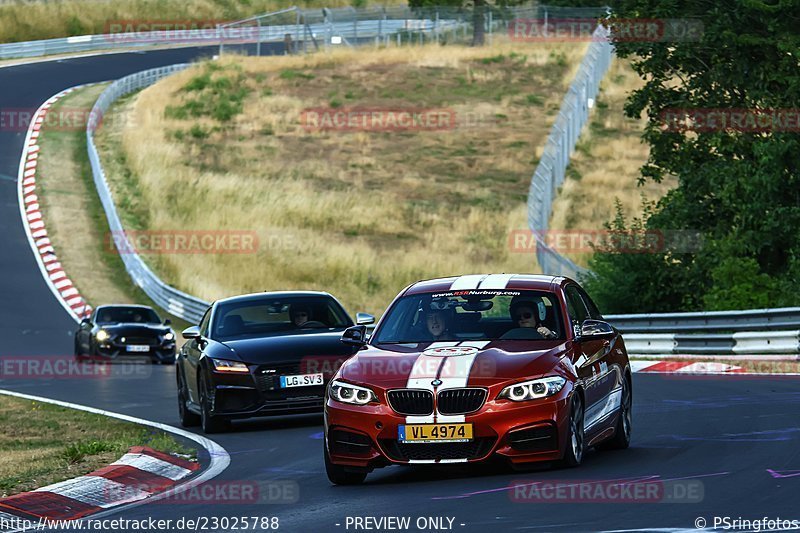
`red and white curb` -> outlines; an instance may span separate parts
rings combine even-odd
[[[0,500],[0,523],[13,523],[21,517],[35,523],[45,517],[66,516],[65,521],[90,515],[93,519],[102,518],[135,507],[178,495],[214,478],[223,472],[230,464],[230,457],[226,450],[215,442],[200,435],[168,425],[82,405],[0,389],[0,394],[59,406],[97,414],[157,429],[193,441],[203,448],[208,457],[208,465],[201,471],[198,464],[142,448],[134,448],[115,463],[88,475],[23,494]],[[30,505],[23,508],[21,501],[27,498],[29,503],[35,503],[38,507]],[[14,529],[13,533],[23,529]]]
[[[649,361],[635,360],[630,362],[632,372],[651,373],[703,374],[736,373],[743,373],[747,371],[744,368],[737,366],[716,362],[671,361]]]
[[[113,464],[86,475],[0,500],[0,511],[13,516],[30,519],[72,520],[84,517],[112,507],[145,499],[174,486],[181,480],[190,476],[200,468],[199,464],[145,447],[135,447]]]
[[[66,95],[83,86],[82,85],[67,89],[51,97],[34,114],[27,132],[18,174],[18,194],[21,217],[30,244],[43,277],[56,298],[72,317],[77,321],[89,315],[92,308],[81,295],[67,275],[59,261],[48,235],[40,206],[36,180],[40,150],[39,139],[46,115],[54,104]]]

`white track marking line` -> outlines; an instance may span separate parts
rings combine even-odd
[[[91,515],[92,519],[105,517],[146,504],[179,494],[219,476],[230,465],[230,457],[227,451],[217,443],[202,436],[168,425],[139,418],[82,405],[0,389],[0,394],[25,399],[56,405],[101,415],[133,423],[155,428],[194,441],[207,451],[211,460],[209,466],[196,477],[184,483],[171,487],[168,491],[155,494],[146,499],[121,505],[96,514]],[[8,533],[15,533],[22,530],[16,530]]]

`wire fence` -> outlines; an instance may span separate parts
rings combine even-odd
[[[273,49],[263,45],[282,42],[284,53],[306,52],[323,48],[373,43],[379,45],[435,42],[440,44],[471,43],[475,40],[475,29],[482,31],[486,41],[491,42],[494,35],[507,33],[511,22],[518,19],[597,19],[605,14],[606,8],[567,8],[542,5],[527,7],[487,6],[477,11],[472,7],[435,6],[420,8],[404,6],[387,7],[302,9],[295,7],[275,12],[263,14],[219,26],[220,53],[228,52],[260,55],[264,52],[271,53]],[[246,46],[255,43],[255,48]]]
[[[528,198],[528,223],[536,242],[537,261],[544,274],[569,276],[577,279],[587,275],[588,271],[557,252],[546,244],[544,236],[548,228],[554,198],[565,177],[567,167],[582,129],[587,122],[601,83],[612,61],[613,47],[607,36],[608,29],[598,25],[581,65],[564,98],[555,123],[548,137],[544,150],[531,181]]]

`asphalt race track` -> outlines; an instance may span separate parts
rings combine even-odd
[[[363,487],[333,487],[327,481],[322,460],[321,415],[239,422],[232,433],[212,436],[231,454],[231,465],[213,484],[257,482],[275,491],[262,493],[262,502],[243,504],[155,503],[120,512],[117,517],[130,519],[226,516],[279,517],[281,531],[355,531],[347,517],[410,516],[412,532],[419,517],[451,518],[454,531],[579,531],[679,529],[694,530],[698,516],[712,525],[713,517],[798,519],[800,484],[800,377],[690,376],[634,374],[634,439],[629,451],[588,453],[578,469],[514,472],[500,463],[477,468],[389,468],[374,472]],[[0,131],[0,259],[2,306],[0,318],[0,355],[8,357],[71,355],[74,324],[42,280],[19,218],[15,181],[25,132]],[[147,366],[131,374],[99,379],[0,379],[1,388],[88,405],[178,426],[173,367]],[[105,55],[0,69],[0,109],[34,109],[58,91],[78,84],[113,79],[140,70],[187,61],[215,50],[191,49]],[[535,497],[510,490],[511,483],[562,482],[642,481],[662,481],[663,492],[639,501],[568,501],[543,490]]]

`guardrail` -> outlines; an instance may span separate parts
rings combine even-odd
[[[109,228],[126,269],[131,278],[156,304],[170,313],[192,323],[198,323],[209,303],[179,290],[161,281],[144,262],[140,256],[133,252],[134,248],[128,239],[121,222],[94,142],[94,133],[102,118],[114,102],[121,97],[148,86],[169,75],[187,68],[189,64],[178,64],[144,71],[122,78],[114,82],[100,95],[91,112],[86,131],[88,153],[95,185],[108,221]]]
[[[624,334],[626,348],[629,353],[647,355],[651,354],[724,355],[738,356],[745,355],[761,355],[800,354],[800,330],[793,331],[753,332],[744,332],[729,334]]]
[[[604,317],[623,333],[650,333],[731,332],[800,329],[800,307],[761,309],[734,311],[648,314],[610,315]]]
[[[574,150],[582,129],[587,122],[602,80],[610,66],[613,55],[613,48],[608,37],[608,29],[599,25],[594,32],[592,41],[579,69],[562,102],[559,113],[548,137],[542,156],[532,177],[528,198],[528,224],[536,241],[536,250],[537,260],[543,273],[551,275],[565,275],[576,279],[588,271],[577,265],[548,246],[543,237],[549,226],[549,220],[552,210],[552,203],[557,193],[558,187],[563,183],[570,157]]]

